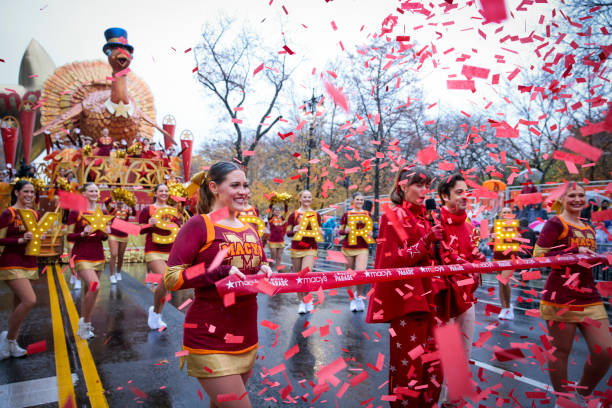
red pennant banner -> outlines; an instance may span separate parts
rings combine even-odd
[[[183,161],[184,177],[185,181],[190,179],[190,169],[192,154],[192,150],[193,140],[185,139],[181,139],[181,149],[183,150],[182,159]]]
[[[26,164],[30,164],[30,155],[32,144],[32,138],[34,130],[36,118],[37,110],[23,110],[19,112],[21,128],[22,138],[23,142],[24,156]]]
[[[0,130],[4,148],[5,162],[13,168],[15,167],[15,159],[17,144],[17,134],[18,128],[6,127],[2,127]]]
[[[475,273],[494,273],[504,270],[515,270],[548,267],[555,267],[588,262],[594,264],[599,263],[610,264],[605,254],[590,255],[580,254],[569,254],[560,256],[533,258],[475,263],[384,269],[376,269],[350,272],[346,271],[318,272],[312,272],[302,275],[291,273],[276,273],[269,279],[269,283],[274,287],[274,294],[282,293],[307,292],[380,282],[458,274]],[[232,293],[239,296],[258,293],[258,282],[262,279],[267,279],[260,275],[251,275],[242,280],[233,275],[216,282],[217,291],[222,297],[227,294]]]
[[[164,135],[164,141],[165,149],[168,150],[172,147],[176,128],[176,124],[168,124],[164,123],[162,126],[165,131],[169,133],[172,137],[170,138],[166,135]]]

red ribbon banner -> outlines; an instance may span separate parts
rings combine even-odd
[[[612,254],[587,255],[583,254],[569,254],[560,256],[461,264],[382,269],[374,269],[362,271],[352,271],[312,272],[301,276],[295,273],[278,273],[268,280],[261,275],[248,275],[244,281],[233,275],[216,282],[217,291],[222,296],[231,293],[239,296],[256,293],[265,293],[271,295],[279,293],[308,292],[372,283],[408,279],[432,277],[446,275],[473,273],[493,273],[503,270],[514,270],[547,267],[557,267],[575,264],[594,266],[601,263],[609,265],[612,259]]]

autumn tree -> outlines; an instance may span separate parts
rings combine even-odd
[[[385,177],[387,183],[383,183],[383,170],[388,164],[387,159],[394,161],[397,166],[406,160],[401,154],[401,150],[413,152],[424,145],[417,128],[413,125],[423,120],[421,105],[422,96],[417,77],[413,71],[418,63],[418,57],[411,46],[383,36],[375,38],[370,45],[360,48],[349,56],[351,70],[349,74],[351,88],[350,99],[358,120],[354,129],[355,133],[366,137],[367,141],[360,150],[364,159],[369,159],[373,170],[373,191],[375,198],[375,217],[378,217],[379,208],[378,203],[381,193],[391,177]]]
[[[258,144],[283,118],[278,106],[281,94],[289,79],[292,71],[287,61],[290,48],[283,49],[284,43],[273,49],[264,44],[254,32],[248,27],[231,18],[221,17],[215,22],[206,24],[203,29],[201,42],[193,49],[197,66],[197,79],[215,102],[211,105],[217,110],[225,113],[220,119],[220,127],[228,130],[231,135],[233,150],[231,157],[235,157],[248,168],[251,156],[243,154],[247,151],[254,151]],[[247,117],[254,117],[259,120],[252,124]],[[261,109],[259,116],[252,113],[256,109]],[[247,104],[247,100],[256,99],[253,103]]]

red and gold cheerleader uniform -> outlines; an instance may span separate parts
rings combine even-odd
[[[362,236],[357,236],[355,244],[351,245],[349,241],[349,234],[346,230],[349,220],[349,216],[358,216],[366,218],[372,224],[370,213],[366,211],[360,211],[348,210],[341,218],[339,232],[340,235],[346,235],[342,242],[342,252],[347,256],[356,256],[363,253],[368,254],[368,244]],[[366,221],[357,221],[356,226],[358,229],[362,229],[366,227]]]
[[[568,267],[553,268],[549,274],[544,287],[540,304],[540,312],[543,319],[564,322],[583,323],[585,316],[595,320],[607,319],[608,316],[596,287],[591,269],[576,264]],[[568,253],[578,253],[578,247],[585,247],[595,251],[596,247],[595,233],[592,227],[588,225],[580,226],[570,223],[561,216],[556,216],[546,221],[538,239],[534,251],[534,257],[551,256]]]
[[[139,215],[139,224],[147,225],[140,230],[140,234],[146,234],[144,252],[145,250],[145,262],[151,262],[157,260],[167,261],[173,243],[163,244],[154,242],[153,238],[153,234],[164,236],[172,235],[170,231],[149,224],[149,219],[153,217],[158,207],[151,205],[143,208]],[[179,226],[181,225],[181,221],[179,217],[169,216],[164,215],[163,220],[174,223]]]
[[[374,283],[366,318],[366,323],[380,323],[389,322],[396,335],[390,338],[389,393],[398,396],[397,401],[389,403],[391,407],[403,407],[420,408],[431,407],[438,402],[443,380],[439,362],[434,359],[425,363],[420,357],[412,359],[409,352],[419,346],[423,347],[425,354],[434,353],[436,349],[433,333],[436,311],[433,303],[432,278],[414,278],[391,282]],[[426,218],[424,206],[412,205],[404,202],[404,206],[394,206],[392,210],[399,222],[398,228],[403,228],[408,238],[405,243],[401,241],[393,225],[386,214],[381,215],[374,268],[394,268],[433,264],[433,254],[431,248],[423,238],[431,229],[430,224]],[[427,385],[421,389],[414,387]]]
[[[272,215],[268,220],[267,224],[270,232],[268,244],[269,248],[284,248],[285,245],[284,240],[286,224],[283,216],[276,216]]]
[[[246,275],[256,274],[265,260],[265,256],[258,233],[248,224],[235,228],[213,223],[206,214],[192,216],[180,230],[176,239],[182,244],[173,246],[168,262],[168,267],[164,277],[165,288],[172,290],[195,288],[195,298],[185,315],[183,350],[188,350],[189,354],[181,362],[181,367],[186,359],[189,376],[200,378],[210,378],[245,373],[251,370],[254,364],[258,346],[257,315],[256,294],[236,297],[234,304],[226,307],[215,286],[215,282],[227,276],[232,265]],[[211,264],[219,252],[230,247],[221,264],[213,271],[203,269]],[[202,269],[193,273],[186,269],[194,265],[202,265]]]
[[[290,255],[291,258],[299,258],[307,256],[317,256],[318,252],[318,245],[316,239],[313,237],[304,237],[300,240],[293,239],[291,242]],[[293,230],[294,226],[299,225],[304,214],[297,209],[288,216],[286,231],[288,237],[294,237],[295,233]],[[321,217],[319,213],[312,211],[312,213],[316,214],[316,222],[319,227],[321,224]],[[311,224],[309,224],[306,230],[311,231]]]
[[[67,240],[73,243],[71,254],[74,260],[75,267],[77,272],[88,270],[103,271],[105,263],[104,251],[102,241],[108,239],[108,235],[104,231],[97,230],[92,234],[83,237],[81,235],[88,223],[83,216],[85,214],[93,214],[93,211],[71,211],[68,216],[68,229]],[[109,213],[105,210],[103,210],[104,215]]]
[[[11,207],[7,207],[0,215],[0,280],[11,280],[23,278],[33,280],[38,279],[38,265],[36,257],[25,255],[27,241],[21,244],[17,242],[24,236],[26,229],[20,217],[18,209]],[[38,222],[38,214],[33,210],[37,220]]]

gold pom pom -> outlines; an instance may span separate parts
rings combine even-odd
[[[172,181],[167,184],[169,192],[168,205],[176,205],[176,201],[172,198],[174,197],[183,198],[187,198],[187,191],[183,184],[175,181]]]
[[[127,149],[127,154],[131,156],[138,156],[142,154],[143,147],[144,147],[142,143],[141,142],[137,142],[133,144]]]
[[[56,189],[65,191],[69,192],[72,191],[72,186],[65,177],[57,177],[55,181],[55,185]]]
[[[92,146],[90,144],[86,144],[83,148],[82,150],[83,154],[83,156],[91,156],[92,152]]]
[[[292,196],[291,194],[285,192],[279,193],[273,190],[271,199],[270,200],[272,204],[283,203],[287,203],[291,200]]]
[[[133,192],[120,187],[118,187],[111,191],[111,199],[114,201],[119,201],[123,202],[130,207],[134,207],[136,204],[136,200]]]
[[[22,178],[16,177],[11,184],[11,185],[15,186],[13,185],[20,180],[25,180],[31,183],[34,187],[36,193],[39,193],[46,189],[46,184],[43,180],[36,178],[28,177],[24,177]]]

